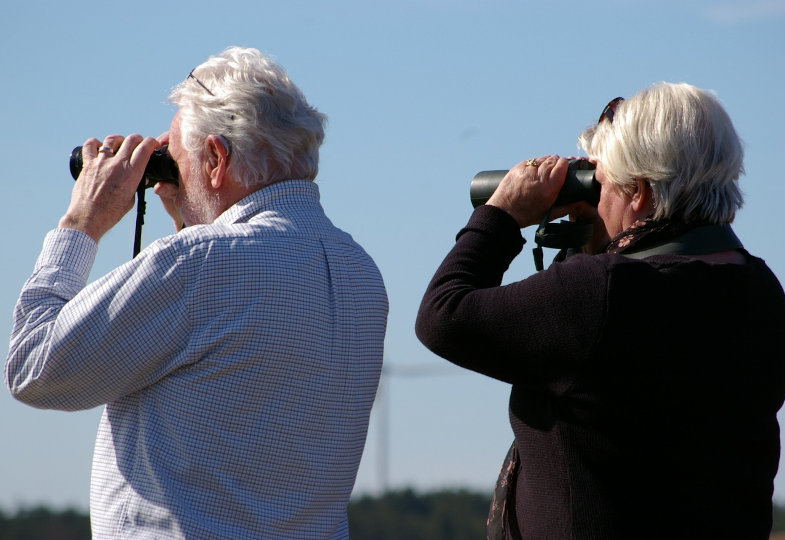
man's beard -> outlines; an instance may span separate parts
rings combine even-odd
[[[220,214],[220,204],[217,192],[210,192],[204,182],[196,181],[190,183],[188,190],[184,192],[181,208],[181,212],[187,225],[208,224],[212,223]],[[194,173],[191,178],[199,178]]]

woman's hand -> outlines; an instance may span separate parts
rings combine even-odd
[[[556,155],[551,155],[522,162],[511,169],[503,179],[486,204],[498,207],[512,216],[521,228],[540,223],[556,199],[564,183],[569,161]]]
[[[570,221],[592,224],[593,230],[591,239],[581,248],[582,252],[590,254],[595,254],[603,252],[607,246],[610,240],[605,225],[598,212],[597,208],[585,202],[578,202],[570,205],[554,208],[552,217],[557,218],[569,215]]]

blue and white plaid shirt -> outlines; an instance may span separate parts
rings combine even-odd
[[[97,246],[86,234],[64,228],[51,231],[17,304],[6,373],[7,384],[16,398],[37,407],[67,410],[86,409],[106,404],[96,440],[91,488],[91,515],[94,538],[251,538],[256,539],[347,538],[346,510],[366,437],[368,420],[381,369],[388,304],[382,279],[374,262],[349,235],[333,226],[321,209],[317,184],[309,181],[285,181],[260,190],[231,207],[211,225],[195,226],[153,243],[137,257],[86,287]]]

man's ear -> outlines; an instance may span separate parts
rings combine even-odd
[[[653,202],[651,189],[648,182],[644,179],[639,178],[635,180],[636,186],[631,198],[632,209],[637,212],[640,212],[648,208]]]
[[[218,189],[223,183],[228,165],[229,149],[228,144],[224,138],[216,135],[209,135],[205,141],[205,168],[213,188]]]

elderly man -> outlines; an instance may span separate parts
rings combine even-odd
[[[315,182],[325,117],[309,104],[280,67],[253,49],[230,48],[196,68],[169,96],[178,109],[168,132],[158,139],[136,135],[89,139],[83,146],[84,166],[59,227],[47,234],[42,251],[17,303],[5,381],[16,398],[35,407],[75,411],[106,404],[96,441],[91,488],[91,515],[94,538],[347,538],[346,510],[366,437],[368,420],[380,373],[388,304],[381,275],[369,255],[324,215]],[[86,284],[99,239],[132,208],[134,193],[153,150],[166,143],[179,171],[179,186],[160,184],[155,188],[181,232],[154,242],[131,261],[91,284]]]

